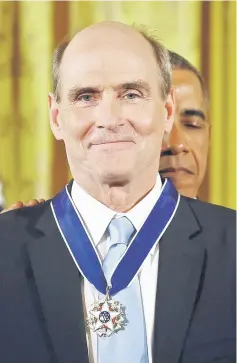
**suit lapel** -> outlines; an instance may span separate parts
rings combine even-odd
[[[158,284],[157,290],[156,307],[153,350],[155,362],[170,363],[178,363],[182,355],[182,351],[195,305],[195,301],[205,260],[205,252],[203,247],[195,240],[195,236],[200,233],[200,227],[191,209],[187,200],[181,197],[180,204],[173,220],[160,242],[159,259]]]
[[[54,221],[51,209],[49,205],[34,227],[30,226],[28,229],[30,233],[36,234],[40,236],[28,245],[29,257],[42,308],[43,315],[52,343],[58,363],[88,362],[88,358],[83,311],[81,289],[81,277],[63,241]]]

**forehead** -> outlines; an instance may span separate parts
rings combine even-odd
[[[189,108],[193,108],[204,109],[205,104],[202,89],[199,80],[196,75],[192,72],[187,70],[177,70],[172,70],[172,83],[175,89],[176,103],[177,109]]]
[[[146,81],[151,84],[157,82],[159,74],[159,68],[152,48],[148,42],[144,39],[132,39],[132,37],[124,37],[123,39],[119,38],[114,40],[101,42],[90,41],[86,42],[74,41],[70,48],[66,50],[61,63],[60,72],[62,91],[77,85],[84,86],[111,86],[133,80],[141,79]]]

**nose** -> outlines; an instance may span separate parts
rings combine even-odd
[[[100,103],[96,108],[95,113],[95,126],[98,128],[105,128],[111,130],[115,130],[118,126],[122,126],[123,124],[120,114],[120,110],[119,105],[117,100],[113,98],[108,96],[103,98]]]
[[[180,126],[175,123],[174,124],[170,133],[167,137],[163,142],[161,153],[161,156],[170,155],[175,155],[188,152],[189,150],[188,146],[186,142],[184,132],[182,131]]]

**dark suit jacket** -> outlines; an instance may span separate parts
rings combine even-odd
[[[154,342],[153,363],[204,363],[208,362],[227,363],[235,363],[235,212],[224,208],[182,197],[176,214],[160,242],[160,250],[154,334]],[[0,363],[88,363],[88,358],[81,292],[81,277],[62,239],[54,221],[49,201],[37,206],[9,212],[0,216]]]

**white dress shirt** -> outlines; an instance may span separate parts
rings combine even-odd
[[[74,181],[72,187],[72,199],[87,229],[88,234],[95,246],[102,260],[105,256],[108,250],[109,242],[109,237],[106,231],[109,224],[114,217],[121,216],[126,216],[133,224],[138,232],[154,206],[160,195],[162,184],[158,173],[155,186],[142,200],[129,211],[125,213],[117,213],[95,199],[84,190]],[[147,257],[144,262],[139,275],[144,311],[147,336],[149,363],[152,363],[152,352],[153,330],[155,310],[155,306],[158,271],[158,244],[156,243]],[[99,293],[91,283],[87,280],[83,278],[83,284],[82,293],[83,291],[84,312],[86,317],[91,305],[91,304],[99,298]],[[90,363],[97,363],[97,338],[97,333],[92,331],[87,331],[87,340]]]

